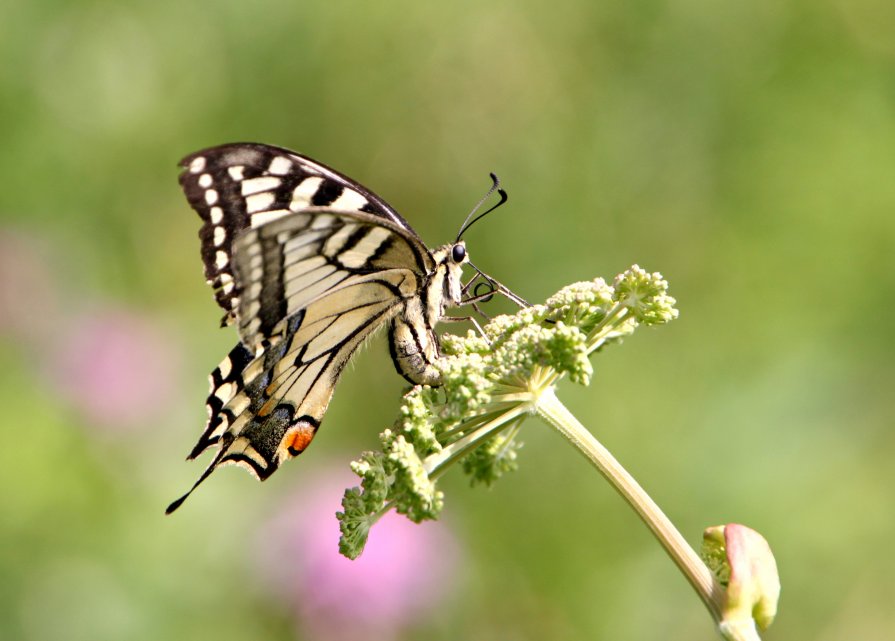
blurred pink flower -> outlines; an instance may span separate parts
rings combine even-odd
[[[83,414],[91,425],[111,431],[126,430],[149,426],[166,413],[176,391],[176,381],[179,368],[179,353],[159,327],[131,310],[106,309],[68,323],[53,352],[48,355],[49,377],[66,399]]]
[[[282,511],[261,527],[255,548],[260,551],[257,567],[265,589],[296,614],[299,631],[307,638],[330,641],[362,638],[371,641],[399,638],[402,630],[425,619],[452,591],[458,559],[457,545],[443,524],[430,522],[417,525],[390,511],[372,530],[364,552],[358,560],[351,561],[338,554],[339,525],[334,514],[341,509],[341,498],[345,488],[357,484],[357,477],[346,474],[327,473],[301,488],[294,499],[282,507]]]

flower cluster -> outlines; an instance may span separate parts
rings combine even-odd
[[[340,516],[342,536],[340,550],[352,559],[360,554],[372,524],[391,508],[416,522],[437,518],[443,504],[443,495],[436,487],[436,478],[457,461],[476,483],[490,484],[516,467],[519,444],[516,439],[521,421],[536,411],[539,397],[563,375],[580,384],[589,385],[593,372],[589,357],[593,352],[630,334],[639,325],[658,325],[678,317],[674,299],[667,295],[667,282],[657,273],[648,273],[636,265],[619,275],[611,286],[601,278],[566,286],[542,304],[524,308],[515,314],[496,317],[485,326],[481,335],[471,331],[464,337],[445,335],[442,339],[442,357],[438,363],[444,384],[438,388],[415,386],[404,397],[399,420],[381,435],[382,452],[365,452],[351,467],[361,479],[361,486],[346,491]]]

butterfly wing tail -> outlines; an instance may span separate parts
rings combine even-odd
[[[169,515],[179,508],[183,503],[192,493],[214,470],[221,462],[227,451],[222,448],[220,452],[214,458],[199,478],[186,493],[171,503],[165,510],[165,514]]]
[[[255,359],[251,351],[239,342],[229,353],[213,372],[209,376],[210,390],[206,403],[209,418],[205,429],[196,444],[188,455],[187,460],[195,459],[211,446],[221,445],[222,437],[232,443],[233,437],[227,438],[226,428],[235,420],[232,404],[235,400],[238,405],[240,399],[245,398],[245,376],[247,368]],[[170,514],[175,511],[198,486],[222,463],[229,453],[229,443],[224,443],[218,452],[189,491],[168,506],[165,513]]]

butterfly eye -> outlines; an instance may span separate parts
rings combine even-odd
[[[462,245],[458,244],[453,246],[451,254],[452,258],[455,263],[461,263],[465,259],[466,255],[466,248]]]

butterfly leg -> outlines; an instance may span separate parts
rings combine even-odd
[[[478,321],[472,316],[455,317],[451,316],[443,316],[440,320],[443,322],[460,322],[467,321],[471,323],[475,328],[483,339],[490,345],[491,343]],[[481,310],[476,309],[481,313]],[[474,308],[476,307],[473,303]]]

